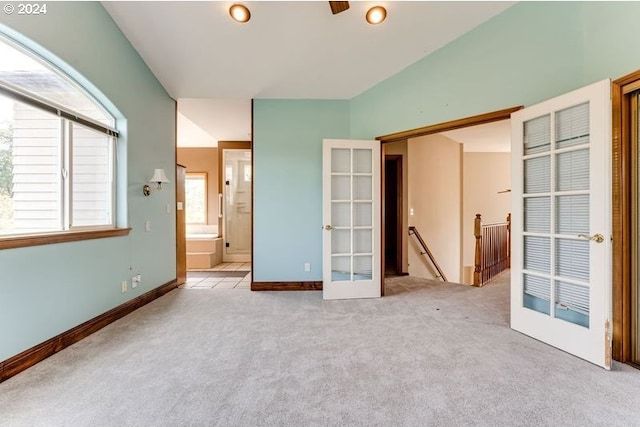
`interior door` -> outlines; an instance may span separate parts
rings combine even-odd
[[[381,296],[381,254],[380,161],[380,141],[331,140],[325,139],[323,145],[323,299],[373,298]]]
[[[610,81],[605,80],[512,114],[512,251],[511,328],[608,369],[611,362],[611,335],[610,331],[611,305],[610,161],[611,125]]]
[[[251,246],[251,186],[252,180],[251,149],[223,149],[224,176],[223,197],[224,202],[223,235],[225,239],[225,249],[223,255],[223,262],[250,262]]]

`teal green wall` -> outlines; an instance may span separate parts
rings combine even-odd
[[[322,220],[321,143],[323,138],[369,139],[381,135],[513,106],[530,105],[607,77],[615,78],[640,68],[640,40],[635,29],[640,10],[640,2],[522,2],[401,72],[349,101],[256,100],[254,107],[254,281],[321,281]],[[123,135],[118,155],[124,179],[120,191],[118,224],[134,228],[127,237],[0,251],[0,361],[5,359],[101,313],[125,301],[175,278],[174,184],[146,199],[139,190],[154,168],[163,167],[172,176],[174,169],[174,104],[98,2],[50,2],[46,16],[30,17],[0,15],[0,29],[20,32],[56,63],[58,59],[70,65],[66,70],[93,83],[101,98],[110,100]],[[142,286],[121,295],[120,282],[135,273],[143,274]],[[152,220],[152,232],[144,233],[144,220]],[[304,262],[312,263],[312,272],[303,272]],[[164,211],[168,203],[172,213]]]
[[[349,101],[255,100],[254,105],[254,249],[253,281],[322,281],[322,139],[345,139],[349,137]],[[305,262],[311,263],[311,272],[303,272]]]
[[[175,187],[173,181],[161,192],[154,192],[150,198],[142,196],[142,186],[156,168],[164,168],[169,176],[173,176],[175,168],[175,102],[170,98],[103,8],[99,2],[50,2],[45,16],[25,16],[0,14],[0,31],[32,48],[81,82],[112,111],[118,120],[118,127],[122,134],[118,149],[118,171],[121,181],[118,190],[118,225],[133,228],[129,236],[15,249],[0,250],[0,362],[175,278]],[[142,284],[135,289],[130,288],[132,274],[142,274]],[[130,291],[121,294],[120,282],[128,279]],[[144,232],[144,220],[151,220],[151,232]],[[165,212],[169,204],[171,213]]]
[[[353,99],[351,103],[351,138],[368,138],[492,111],[518,105],[530,105],[608,77],[615,78],[640,68],[640,38],[637,33],[637,20],[640,15],[640,2],[523,2],[515,5],[431,55],[423,59]]]
[[[321,101],[256,101],[254,134],[256,171],[255,246],[254,259],[256,280],[284,281],[293,280],[321,280],[316,264],[321,262],[321,169],[320,140],[324,138],[347,136],[353,139],[371,139],[378,136],[519,105],[531,105],[608,77],[614,79],[640,68],[640,38],[637,34],[637,20],[640,15],[640,2],[521,2],[458,39],[349,101],[349,111],[345,112],[343,107],[324,111],[333,115],[329,122],[324,114],[316,114],[325,104]],[[302,263],[312,261],[314,268],[312,274],[302,272]],[[350,126],[348,135],[339,127],[331,126],[330,121]]]

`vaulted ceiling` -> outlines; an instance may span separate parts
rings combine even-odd
[[[230,1],[107,1],[102,4],[170,95],[176,100],[192,99],[185,117],[208,133],[225,125],[212,123],[221,103],[258,98],[350,99],[438,49],[511,6],[515,2],[457,1],[442,2],[424,1],[351,1],[349,10],[333,16],[327,1],[298,1],[280,2],[264,1],[244,2],[251,10],[251,20],[243,25],[233,21],[228,12]],[[386,22],[373,26],[364,21],[366,10],[375,4],[383,4],[388,12]],[[200,113],[192,114],[199,102],[195,99],[203,99]],[[227,139],[225,132],[219,131],[212,139]],[[207,117],[210,123],[202,124],[201,117]]]

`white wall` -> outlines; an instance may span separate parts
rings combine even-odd
[[[463,260],[464,266],[473,266],[475,249],[474,226],[474,218],[477,213],[481,214],[483,223],[487,224],[505,221],[507,215],[510,211],[510,204],[511,200],[510,193],[497,193],[511,188],[511,176],[510,153],[474,152],[464,152],[463,159],[463,213],[462,220]]]
[[[417,228],[443,270],[449,282],[461,282],[462,245],[461,240],[462,149],[461,144],[441,135],[430,135],[409,140],[408,145],[408,154],[409,211],[413,210],[413,215],[409,214],[409,224]],[[416,277],[435,278],[437,273],[426,256],[420,255],[420,250],[413,236],[409,243],[409,274]]]

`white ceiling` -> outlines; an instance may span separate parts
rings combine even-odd
[[[440,133],[443,135],[462,144],[464,152],[511,152],[511,135],[510,120],[501,120],[503,121],[494,122]]]
[[[230,19],[228,12],[231,1],[107,1],[102,4],[171,96],[178,101],[179,111],[195,125],[215,139],[230,140],[239,139],[233,135],[243,135],[250,126],[250,107],[237,120],[243,123],[243,129],[233,129],[227,120],[218,119],[221,103],[256,98],[350,99],[436,50],[511,6],[515,2],[461,1],[434,2],[430,1],[351,1],[349,10],[333,16],[327,1],[272,2],[264,1],[242,2],[251,9],[252,17],[247,24],[239,24]],[[387,21],[377,26],[366,24],[365,11],[374,4],[382,4],[388,9]],[[200,111],[196,112],[198,103],[195,99],[215,100],[202,102]]]

